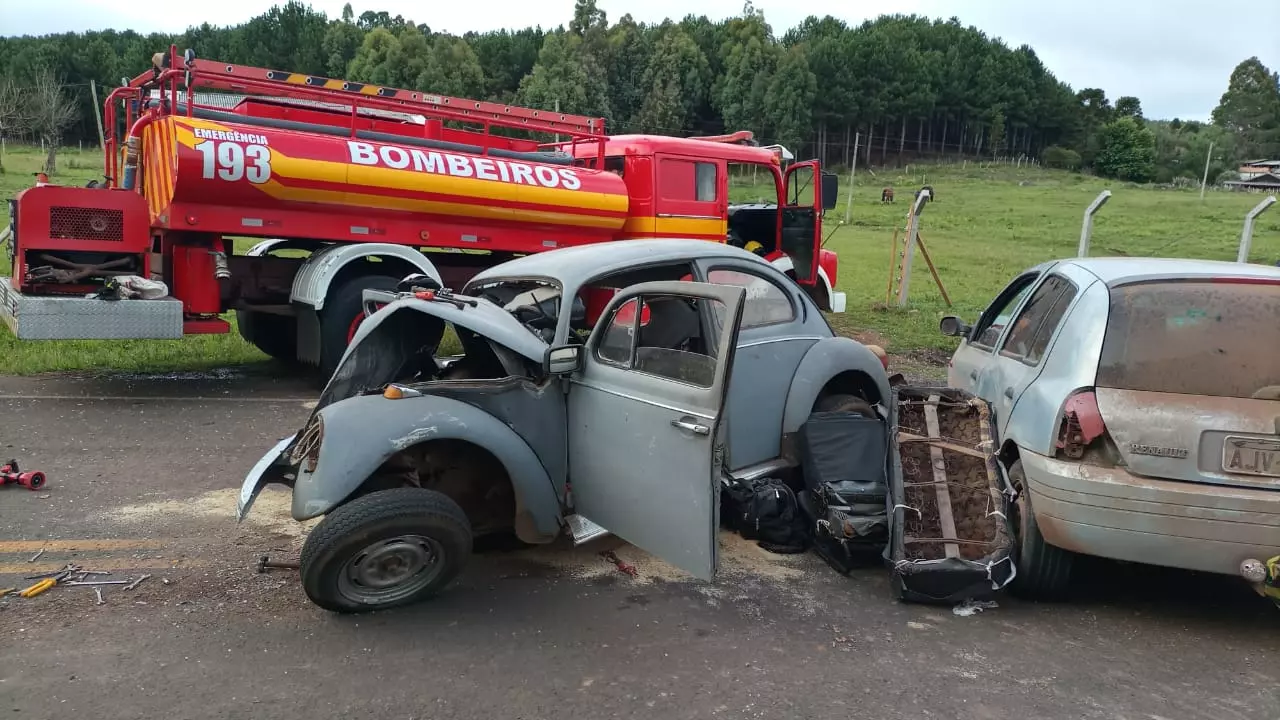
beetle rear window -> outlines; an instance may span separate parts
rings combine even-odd
[[[1130,390],[1241,398],[1276,398],[1280,392],[1280,284],[1185,281],[1132,284],[1111,290],[1110,313],[1096,380],[1097,386]]]

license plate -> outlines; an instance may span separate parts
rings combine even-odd
[[[1222,465],[1224,472],[1237,474],[1280,478],[1280,439],[1269,439],[1234,436],[1227,436],[1224,442]]]

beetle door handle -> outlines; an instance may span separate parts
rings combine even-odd
[[[674,420],[670,423],[675,427],[692,432],[699,435],[709,435],[710,427],[695,422],[683,420]]]
[[[1014,396],[1014,387],[1006,387],[1003,394],[1007,398],[1012,399]]]
[[[978,372],[976,369],[970,372],[970,376],[971,380],[975,380],[975,382],[978,378]]]

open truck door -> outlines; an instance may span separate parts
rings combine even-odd
[[[801,285],[814,286],[819,283],[818,268],[819,253],[822,243],[823,186],[831,182],[820,174],[818,161],[812,160],[789,165],[784,174],[784,200],[779,218],[780,226],[781,249],[792,259],[796,279]]]
[[[712,579],[718,566],[719,489],[728,431],[722,418],[745,294],[742,287],[691,282],[657,282],[635,285],[620,292],[608,305],[586,344],[549,348],[546,364],[549,373],[569,374],[568,409],[569,478],[575,511],[619,537],[703,580]]]

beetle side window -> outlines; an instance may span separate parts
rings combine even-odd
[[[611,364],[636,371],[702,387],[710,387],[715,380],[716,354],[705,320],[704,304],[711,303],[711,312],[722,316],[725,311],[723,304],[718,301],[674,295],[649,295],[626,301],[615,310],[595,351],[599,358]]]
[[[983,314],[973,332],[971,344],[989,349],[993,348],[1011,319],[1015,310],[1033,286],[1037,275],[1027,275],[1017,279],[1010,284]]]
[[[1014,322],[1001,350],[1002,355],[1033,365],[1038,364],[1047,348],[1050,340],[1077,292],[1075,286],[1066,278],[1052,274],[1038,287]]]
[[[789,294],[769,280],[757,274],[739,270],[731,270],[722,268],[711,270],[708,274],[708,283],[742,287],[747,290],[742,312],[741,329],[746,329],[791,321],[797,317]]]

